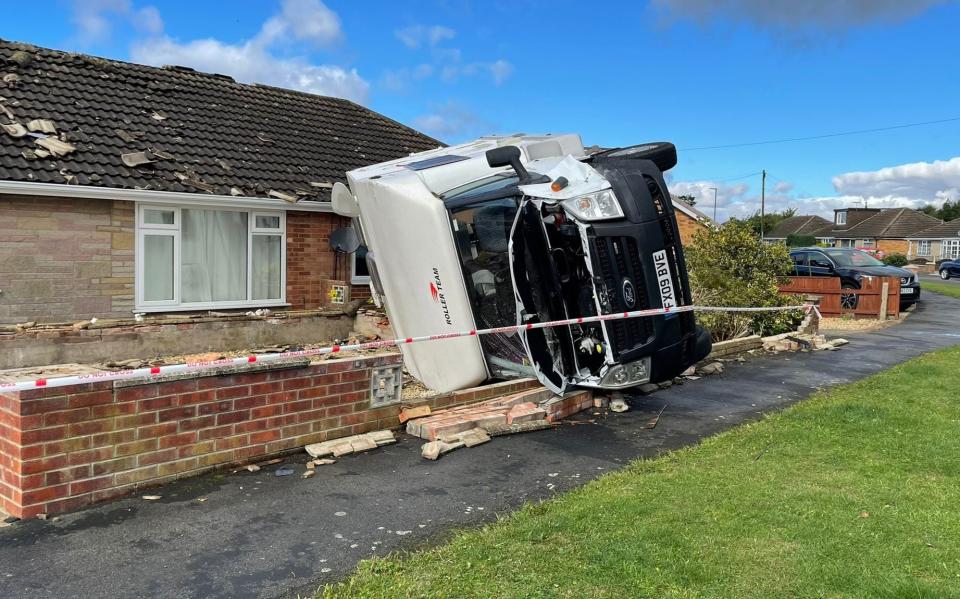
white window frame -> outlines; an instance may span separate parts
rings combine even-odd
[[[870,249],[876,249],[877,247],[876,241],[871,239],[862,239],[856,247],[860,247]]]
[[[950,259],[954,260],[960,257],[960,239],[943,239],[941,242],[941,259]]]
[[[929,257],[932,251],[931,246],[931,240],[917,240],[917,251],[916,255],[919,257]]]
[[[282,211],[199,205],[164,205],[138,202],[136,207],[134,263],[135,277],[135,312],[153,312],[196,311],[212,309],[234,309],[290,306],[286,301],[287,253],[286,214]],[[247,214],[247,282],[246,297],[251,298],[253,283],[252,279],[253,241],[255,236],[279,236],[281,245],[280,297],[275,299],[255,300],[251,299],[209,302],[181,302],[181,209],[189,209],[242,212]],[[174,237],[174,300],[144,301],[144,238],[149,235],[170,236]],[[146,210],[174,211],[174,225],[147,224],[143,221]],[[257,216],[279,217],[279,228],[260,228],[255,225]]]
[[[845,225],[847,221],[847,210],[838,210],[835,215],[835,225]]]

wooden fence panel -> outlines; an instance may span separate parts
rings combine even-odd
[[[899,318],[900,290],[900,280],[895,277],[864,277],[861,282],[861,289],[842,289],[840,279],[836,277],[789,277],[789,283],[780,286],[780,292],[787,294],[817,295],[821,297],[819,310],[825,316],[836,316],[853,313],[855,316],[879,318],[882,302],[883,283],[888,282],[886,317]],[[849,295],[859,296],[855,310],[847,310],[842,307],[841,297]]]

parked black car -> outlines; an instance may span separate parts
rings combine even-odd
[[[939,262],[937,266],[939,275],[941,279],[946,280],[950,279],[952,277],[960,277],[960,259],[955,259],[953,260],[947,260]]]
[[[790,254],[794,264],[794,275],[799,276],[823,276],[840,277],[842,289],[859,289],[864,276],[898,277],[900,281],[900,304],[901,310],[919,300],[921,290],[917,274],[905,269],[886,265],[865,252],[854,249],[812,247],[791,249]],[[842,308],[851,310],[856,308],[858,296],[854,294],[841,296]],[[956,274],[960,275],[960,266]]]

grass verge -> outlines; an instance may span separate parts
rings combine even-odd
[[[938,293],[956,298],[960,298],[960,285],[924,280],[921,285],[923,293],[928,291]]]
[[[642,461],[547,502],[529,505],[497,524],[458,534],[451,542],[431,550],[363,562],[349,580],[317,592],[322,597],[960,597],[960,433],[960,347],[929,354],[862,381],[822,393],[783,412],[705,440],[702,444],[652,460]]]

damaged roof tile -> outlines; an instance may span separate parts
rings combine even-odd
[[[49,164],[56,157],[57,169],[67,167],[77,183],[122,188],[254,196],[282,195],[286,201],[329,200],[329,184],[345,180],[345,171],[436,147],[442,143],[350,101],[262,85],[239,84],[225,77],[179,68],[157,68],[63,52],[0,40],[0,62],[4,73],[16,74],[17,85],[4,88],[0,106],[10,123],[0,147],[0,180],[64,182],[59,176],[51,178]],[[27,122],[53,120],[56,131],[69,133],[69,137],[38,137],[44,130],[27,134]],[[129,168],[122,156],[141,152],[158,162],[154,168]],[[314,195],[299,199],[305,190],[313,189]],[[16,107],[17,116],[8,107]]]

